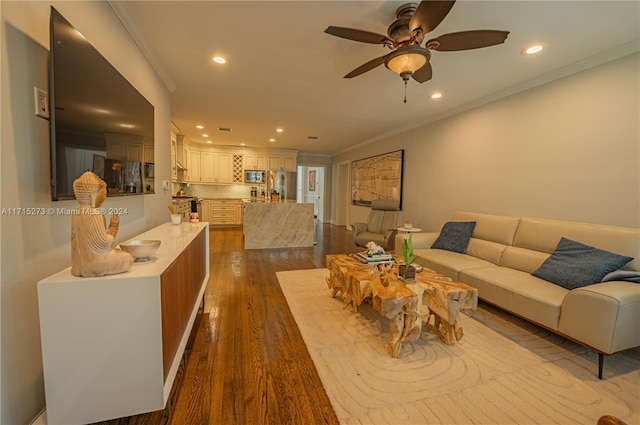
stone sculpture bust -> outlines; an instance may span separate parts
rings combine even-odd
[[[106,197],[106,183],[92,172],[88,171],[74,181],[73,186],[75,196],[80,205],[77,211],[72,215],[71,236],[71,273],[75,276],[87,277],[108,275],[125,272],[132,267],[134,260],[130,254],[113,247],[114,242],[119,226],[119,215],[112,215],[108,227],[106,227],[106,218],[99,209]]]

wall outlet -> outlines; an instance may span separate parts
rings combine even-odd
[[[47,92],[34,86],[34,94],[35,114],[43,118],[50,118],[49,107],[49,101]]]

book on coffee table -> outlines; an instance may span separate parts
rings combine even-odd
[[[389,254],[369,254],[366,252],[360,252],[355,254],[355,258],[360,261],[367,264],[376,263],[386,263],[395,262],[393,256]]]

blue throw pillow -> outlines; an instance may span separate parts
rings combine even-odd
[[[593,247],[562,237],[555,250],[532,275],[559,285],[568,289],[573,289],[601,282],[604,277],[609,273],[620,268],[632,260],[633,258],[616,254]]]
[[[470,239],[476,224],[475,220],[474,222],[449,222],[445,223],[437,239],[431,247],[434,249],[441,249],[461,253],[465,252]]]

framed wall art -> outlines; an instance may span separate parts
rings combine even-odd
[[[389,199],[399,201],[400,209],[402,208],[402,188],[403,168],[404,150],[398,150],[362,159],[352,161],[351,172],[351,197],[353,205],[362,205],[367,206],[371,204],[371,201],[378,199]]]
[[[315,191],[316,189],[316,170],[311,170],[309,171],[309,175],[308,190],[311,191]]]

